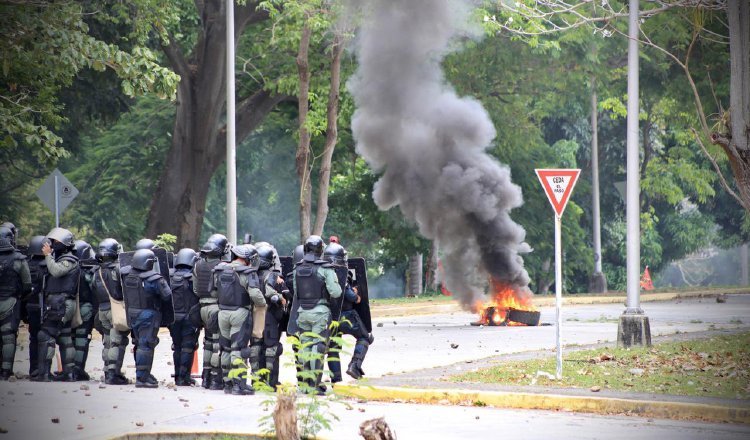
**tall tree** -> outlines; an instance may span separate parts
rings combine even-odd
[[[168,39],[161,41],[161,47],[170,65],[182,78],[177,90],[177,105],[170,149],[155,192],[152,198],[145,235],[153,237],[160,233],[167,232],[178,236],[178,246],[197,247],[202,225],[210,180],[225,157],[225,129],[222,119],[226,102],[225,61],[226,37],[225,4],[223,0],[195,1],[195,11],[185,11],[186,16],[197,20],[194,43],[179,40],[174,29],[164,29]],[[238,97],[236,128],[236,140],[241,143],[286,96],[273,91],[270,84],[260,81],[253,84],[246,82],[237,87],[242,95]],[[253,25],[269,18],[267,11],[257,8],[259,1],[248,1],[236,7],[234,24],[235,34],[233,44],[237,45],[242,37],[251,40],[264,30],[259,27],[253,28],[252,35],[245,35]]]
[[[109,71],[117,75],[123,93],[129,97],[152,92],[163,98],[173,98],[179,77],[157,63],[155,54],[147,48],[145,35],[133,30],[126,31],[129,42],[121,47],[118,43],[103,39],[93,34],[87,21],[92,15],[92,10],[97,9],[96,18],[111,23],[119,22],[117,13],[105,2],[41,1],[31,2],[0,2],[0,21],[3,31],[0,47],[3,59],[0,74],[0,116],[1,138],[0,159],[2,179],[0,186],[0,217],[17,217],[27,199],[23,190],[30,180],[41,177],[62,158],[70,155],[70,146],[64,144],[60,131],[65,129],[70,108],[66,109],[61,96],[79,74],[87,69],[99,72]],[[91,99],[86,113],[93,114],[96,100]],[[100,95],[108,91],[96,90]],[[25,197],[14,197],[21,192]]]

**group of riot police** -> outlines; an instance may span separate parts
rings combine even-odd
[[[272,388],[278,387],[283,333],[299,338],[294,345],[298,382],[308,385],[302,389],[322,394],[327,390],[321,380],[326,355],[332,384],[342,380],[337,334],[350,334],[357,340],[346,373],[356,379],[363,377],[362,364],[372,340],[364,263],[352,270],[344,248],[333,235],[326,246],[321,236],[312,235],[288,257],[280,257],[274,246],[267,242],[232,245],[223,234],[212,234],[199,251],[183,248],[173,255],[146,238],[137,242],[135,251],[125,253],[116,239],[106,237],[95,249],[66,229],[57,227],[44,236],[33,236],[25,249],[15,243],[18,232],[11,222],[0,224],[0,332],[2,336],[2,363],[0,379],[6,380],[12,376],[20,321],[29,324],[29,378],[33,381],[87,381],[86,364],[93,329],[102,334],[105,384],[122,386],[131,383],[121,370],[128,346],[132,340],[138,388],[158,388],[158,382],[151,372],[160,327],[168,327],[172,341],[175,386],[197,385],[191,374],[201,328],[204,332],[202,387],[235,395],[251,395],[260,380]],[[51,373],[56,345],[60,353],[61,372]],[[248,373],[257,379],[255,384],[247,382]]]

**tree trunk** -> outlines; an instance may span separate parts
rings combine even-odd
[[[303,26],[296,62],[298,70],[299,83],[298,100],[299,126],[299,142],[296,154],[296,170],[300,185],[299,206],[300,230],[300,242],[304,242],[311,232],[311,194],[312,190],[310,160],[310,133],[306,126],[309,103],[309,92],[310,78],[308,58],[311,30],[308,16]]]
[[[730,141],[725,147],[739,192],[739,196],[743,201],[746,208],[750,207],[750,3],[746,0],[729,0],[727,4],[727,16],[729,28],[730,53]]]
[[[279,392],[277,395],[277,401],[272,415],[274,423],[276,438],[280,440],[299,440],[300,437],[298,431],[297,423],[296,400],[296,394],[293,392]]]
[[[337,142],[337,122],[339,103],[341,58],[343,51],[344,44],[342,32],[336,30],[332,46],[332,55],[330,71],[330,87],[327,108],[327,124],[325,146],[323,155],[320,166],[318,188],[318,200],[316,214],[315,225],[313,229],[313,234],[322,235],[329,210],[328,203],[328,194],[330,183],[331,166],[333,153]]]
[[[208,0],[196,3],[201,22],[198,40],[189,59],[184,56],[174,39],[162,48],[171,66],[182,78],[178,87],[176,113],[172,142],[156,191],[152,199],[146,227],[146,236],[153,237],[164,232],[177,235],[177,247],[198,247],[210,181],[214,173],[225,158],[225,133],[221,125],[221,118],[226,101],[225,66],[226,39],[225,10],[223,0]],[[238,103],[237,140],[239,144],[254,129],[283,97],[271,95],[261,89]],[[268,14],[264,11],[256,11],[257,2],[248,2],[237,9],[235,15],[235,43],[249,23],[266,19]]]
[[[436,241],[433,240],[430,249],[424,271],[425,275],[425,282],[423,292],[424,292],[428,289],[433,292],[437,292],[437,278],[436,274],[437,266],[437,248]]]
[[[408,285],[407,290],[408,296],[417,296],[422,293],[423,267],[423,256],[421,253],[417,253],[409,259],[408,279]]]

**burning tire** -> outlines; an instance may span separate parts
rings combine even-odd
[[[540,312],[536,311],[527,311],[510,308],[508,309],[507,320],[524,324],[530,326],[538,326],[540,319]]]

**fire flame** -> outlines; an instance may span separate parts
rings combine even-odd
[[[484,324],[501,325],[526,325],[512,321],[506,321],[508,309],[513,309],[527,311],[537,311],[532,302],[532,295],[528,292],[521,291],[513,288],[513,287],[495,280],[491,280],[490,284],[491,298],[488,302],[477,301],[474,305],[474,311],[479,314],[479,322]]]

